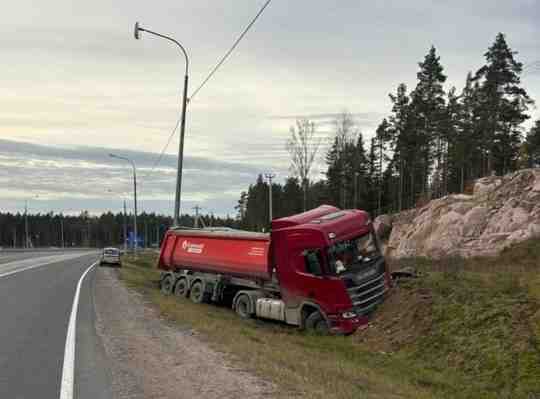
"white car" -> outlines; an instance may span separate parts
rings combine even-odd
[[[110,247],[107,248],[104,248],[99,262],[100,265],[109,264],[114,265],[121,268],[120,250],[116,248]]]

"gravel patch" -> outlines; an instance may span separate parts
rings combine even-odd
[[[223,399],[242,398],[270,398],[274,396],[274,388],[272,384],[236,367],[226,356],[213,350],[206,344],[193,335],[189,329],[182,329],[169,324],[160,317],[157,309],[144,301],[141,295],[129,290],[118,280],[116,270],[105,268],[98,268],[96,275],[95,299],[97,332],[102,340],[112,371],[113,395],[118,399],[131,398],[129,399],[170,398],[179,399],[201,397],[206,399],[219,398]]]

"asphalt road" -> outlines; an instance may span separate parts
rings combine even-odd
[[[26,399],[31,398],[60,398],[67,331],[77,285],[81,276],[98,258],[98,252],[46,252],[0,253],[0,398]],[[76,316],[73,398],[84,398],[108,399],[112,397],[110,389],[110,374],[102,345],[96,334],[94,324],[94,286],[95,266],[85,277],[80,288],[77,318]]]

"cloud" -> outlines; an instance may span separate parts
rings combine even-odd
[[[139,195],[140,200],[149,206],[162,208],[153,210],[169,213],[176,180],[176,157],[168,154],[164,155],[160,164],[156,168],[152,168],[159,154],[141,151],[85,146],[80,146],[73,148],[57,147],[7,140],[0,140],[0,179],[3,189],[0,193],[0,203],[3,208],[8,208],[30,196],[38,194],[41,205],[53,207],[71,202],[69,208],[92,205],[92,210],[107,210],[97,204],[110,204],[113,196],[131,198],[132,184],[132,174],[129,164],[109,157],[109,153],[113,152],[131,159],[137,164]],[[232,212],[240,191],[244,190],[264,169],[253,164],[245,164],[198,157],[186,156],[184,162],[183,185],[183,197],[184,211],[188,210],[187,206],[198,203],[213,208],[214,212],[221,214]]]
[[[342,116],[343,112],[338,112],[336,113],[308,114],[300,115],[279,115],[269,116],[269,119],[287,120],[306,119],[317,121],[320,120],[334,120]],[[369,121],[376,120],[383,117],[384,114],[377,112],[356,112],[354,113],[347,113],[351,116],[357,121],[360,120],[367,120]]]

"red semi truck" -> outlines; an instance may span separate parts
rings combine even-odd
[[[207,228],[203,229],[173,228],[167,232],[162,243],[158,266],[162,271],[160,285],[162,292],[190,298],[196,303],[232,300],[232,307],[242,318],[257,317],[282,321],[294,325],[323,332],[350,334],[367,322],[367,316],[384,298],[391,285],[391,280],[368,214],[360,210],[340,210],[331,206],[325,205],[294,216],[272,220],[270,234],[243,231],[226,228]]]

